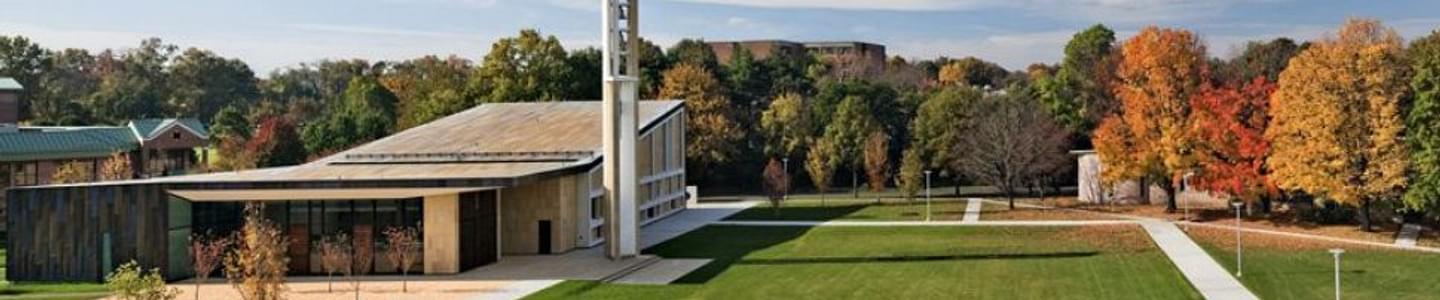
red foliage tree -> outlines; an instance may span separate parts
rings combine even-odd
[[[261,167],[268,167],[298,164],[304,162],[306,155],[299,135],[294,124],[282,117],[270,117],[261,121],[254,136],[245,144],[244,151],[254,156],[256,164]]]
[[[1194,152],[1200,170],[1191,178],[1192,185],[1201,189],[1239,199],[1251,203],[1263,200],[1262,209],[1268,210],[1268,196],[1276,193],[1276,188],[1268,179],[1264,164],[1270,150],[1270,141],[1264,136],[1268,123],[1269,96],[1277,86],[1264,77],[1258,77],[1245,84],[1228,84],[1221,86],[1205,85],[1199,94],[1191,99],[1191,127],[1193,136],[1196,140]]]

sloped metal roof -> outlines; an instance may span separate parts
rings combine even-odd
[[[116,152],[128,151],[139,146],[129,127],[45,127],[43,128],[21,128],[17,131],[0,133],[0,161],[22,161],[106,156]]]
[[[23,86],[17,81],[12,78],[6,77],[0,77],[0,90],[24,90]]]

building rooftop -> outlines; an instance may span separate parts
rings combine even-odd
[[[193,119],[144,119],[129,122],[126,126],[35,127],[26,127],[10,128],[6,131],[0,131],[0,161],[23,161],[99,157],[134,149],[146,141],[152,139],[164,130],[173,126],[182,126],[203,137],[208,137],[207,132],[203,124]]]
[[[600,160],[603,148],[602,133],[602,107],[600,101],[572,101],[567,102],[513,103],[484,104],[309,163],[295,166],[147,179],[142,181],[160,183],[263,182],[346,180],[380,180],[485,179],[512,179],[592,165]],[[680,110],[682,101],[640,101],[639,106],[641,132]]]
[[[16,91],[24,89],[22,85],[17,81],[12,78],[6,77],[0,77],[0,91],[7,90],[16,90]]]

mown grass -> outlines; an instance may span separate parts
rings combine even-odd
[[[1243,275],[1240,279],[1244,285],[1262,299],[1330,299],[1334,297],[1334,259],[1327,249],[1336,248],[1348,249],[1341,258],[1342,296],[1346,299],[1437,299],[1440,295],[1440,254],[1365,247],[1358,247],[1354,245],[1269,235],[1248,234],[1243,236]],[[1215,259],[1233,273],[1235,269],[1235,252],[1233,231],[1209,228],[1191,227],[1191,236]]]
[[[569,281],[532,295],[528,299],[1197,299],[1201,298],[1137,226],[1116,226],[1061,228],[1003,227],[782,227],[708,226],[647,250],[646,252],[668,258],[708,258],[714,261],[669,285],[657,286],[606,284],[589,281]]]
[[[12,282],[6,280],[6,249],[0,245],[0,300],[9,297],[22,297],[26,299],[97,299],[105,296],[94,294],[106,292],[107,288],[101,283],[69,282],[50,283]]]

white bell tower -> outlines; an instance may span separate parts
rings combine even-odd
[[[635,54],[639,52],[636,40],[638,36],[638,0],[601,0],[602,7],[603,79],[603,136],[604,140],[603,177],[606,195],[605,200],[607,237],[606,255],[612,259],[630,258],[639,254],[637,212],[638,169],[636,161],[638,133],[638,113],[637,109],[639,64]]]

